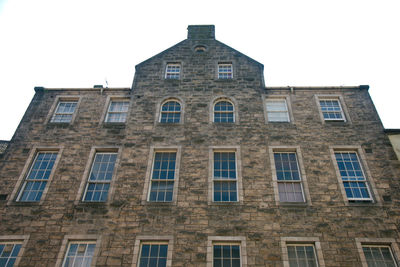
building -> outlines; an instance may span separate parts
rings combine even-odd
[[[385,133],[386,132],[391,143],[396,154],[398,160],[400,160],[400,129],[385,129]]]
[[[123,266],[331,266],[397,266],[400,255],[398,247],[400,214],[399,167],[393,162],[394,153],[368,93],[368,86],[278,87],[264,87],[263,65],[215,39],[214,26],[188,26],[188,38],[172,47],[137,65],[132,88],[35,88],[36,93],[0,162],[0,265],[13,260],[21,266],[74,266]]]

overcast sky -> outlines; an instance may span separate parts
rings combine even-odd
[[[135,65],[187,38],[187,26],[194,24],[214,24],[216,28],[216,39],[264,64],[266,86],[289,86],[370,85],[370,93],[385,127],[390,128],[400,128],[400,66],[400,0],[381,0],[289,1],[285,0],[243,1],[206,0],[200,1],[170,1],[77,0],[0,0],[0,140],[10,140],[33,96],[35,86],[53,87],[91,87],[96,84],[105,84],[106,78],[110,87],[131,87]]]

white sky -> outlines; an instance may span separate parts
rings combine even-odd
[[[0,0],[0,140],[10,140],[34,94],[33,86],[56,87],[91,87],[96,84],[104,84],[107,78],[110,87],[130,87],[134,76],[134,66],[186,38],[188,24],[215,24],[217,39],[264,64],[266,86],[287,86],[370,85],[370,93],[386,128],[400,128],[400,67],[400,0],[339,0],[333,1],[289,0],[240,1],[210,0],[194,1],[186,0],[140,1],[108,0]]]

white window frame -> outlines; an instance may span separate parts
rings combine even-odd
[[[338,165],[336,159],[335,152],[351,152],[356,153],[365,178],[365,182],[369,190],[370,195],[370,199],[359,199],[362,201],[369,203],[377,203],[381,206],[382,202],[379,196],[373,179],[368,167],[366,158],[360,146],[330,146],[329,149],[334,167],[339,186],[345,205],[357,204],[361,204],[364,202],[356,202],[352,203],[352,201],[358,201],[356,200],[348,199]]]
[[[292,113],[290,96],[288,95],[262,95],[263,105],[264,115],[266,124],[273,123],[271,124],[278,123],[293,123],[294,121],[293,115]],[[267,102],[270,101],[283,101],[281,100],[285,101],[286,107],[287,117],[288,121],[269,121],[269,119],[267,107]]]
[[[207,242],[207,252],[206,267],[213,267],[214,253],[213,254],[214,246],[215,245],[225,245],[223,244],[230,245],[239,245],[240,247],[240,266],[243,267],[247,267],[248,265],[247,260],[247,256],[246,237],[242,236],[209,236]]]
[[[73,124],[76,118],[81,101],[82,97],[79,95],[57,95],[55,99],[46,118],[45,123],[45,124],[49,123],[54,124]],[[77,104],[75,108],[73,115],[72,113],[72,118],[70,122],[53,122],[52,120],[55,115],[58,108],[60,102],[76,102]]]
[[[170,79],[173,80],[177,80],[181,79],[182,69],[182,64],[178,62],[174,63],[167,63],[165,69],[165,74],[164,78],[168,80]],[[176,78],[172,78],[167,76],[171,74],[176,75],[176,73],[174,72],[169,72],[168,69],[169,66],[176,66],[174,67],[178,66],[179,68],[179,73],[177,75],[179,76]]]
[[[151,146],[150,148],[146,174],[143,192],[142,197],[142,204],[153,204],[157,205],[168,204],[176,204],[177,200],[179,180],[179,173],[181,157],[181,146]],[[149,201],[150,194],[154,162],[155,156],[157,152],[161,153],[166,152],[175,152],[176,154],[175,171],[175,175],[172,201],[164,202],[153,201]]]
[[[174,96],[169,96],[162,99],[157,103],[155,117],[155,125],[179,125],[184,123],[185,107],[185,103],[182,98]],[[181,111],[180,122],[178,123],[161,123],[161,116],[162,106],[169,101],[176,101],[180,103],[181,107]]]
[[[233,64],[229,62],[218,62],[217,67],[217,79],[222,80],[230,80],[234,78],[234,75]],[[231,70],[231,72],[226,72],[231,74],[231,77],[229,78],[221,78],[220,75],[221,74],[225,72],[220,72],[220,65],[221,67],[226,66],[230,66]]]
[[[182,122],[182,114],[183,106],[181,102],[177,99],[173,99],[171,98],[162,102],[160,106],[159,113],[159,118],[158,122],[164,124],[172,125],[177,124],[181,124]],[[161,122],[163,113],[172,113],[177,114],[175,113],[180,113],[180,117],[179,122],[171,122],[173,123],[165,122]],[[169,102],[176,102],[180,104],[180,108],[181,110],[179,112],[175,111],[163,111],[162,109],[164,105],[168,103]]]
[[[82,203],[109,203],[113,199],[115,188],[115,183],[117,179],[117,171],[120,164],[120,156],[123,150],[119,147],[92,147],[85,168],[78,191],[77,196],[75,200],[75,205]],[[117,158],[115,164],[113,173],[108,193],[107,200],[103,202],[84,201],[84,199],[89,181],[89,175],[92,169],[92,168],[96,153],[109,153],[117,153]]]
[[[323,124],[331,122],[344,122],[351,123],[350,117],[342,95],[332,95],[326,94],[328,95],[314,95],[317,105],[320,117],[321,120]],[[334,100],[338,101],[343,119],[325,119],[323,115],[322,109],[320,103],[321,100]]]
[[[96,265],[100,249],[101,241],[101,235],[83,235],[85,234],[79,235],[80,234],[76,235],[65,235],[61,245],[60,250],[57,256],[57,260],[55,266],[56,267],[60,267],[64,264],[69,247],[71,243],[78,243],[95,244],[95,248],[94,253],[92,258],[91,267],[97,266]]]
[[[174,244],[174,240],[173,236],[160,236],[162,235],[154,236],[140,235],[136,237],[134,248],[132,263],[132,267],[138,267],[140,264],[140,259],[142,244],[168,244],[167,260],[166,267],[171,267],[172,265],[173,248]]]
[[[363,249],[363,247],[387,247],[389,248],[396,266],[400,266],[399,264],[400,256],[400,251],[396,241],[394,238],[355,238],[357,248],[361,261],[362,267],[368,267],[368,265]]]
[[[125,124],[127,123],[129,119],[129,115],[131,107],[131,104],[130,97],[126,95],[108,95],[106,101],[102,114],[102,116],[100,121],[100,125],[102,124],[106,125],[119,124]],[[125,122],[107,122],[107,121],[109,110],[110,107],[112,102],[129,102],[128,109],[126,112],[126,118]],[[122,112],[118,112],[116,113],[120,113]]]
[[[22,258],[28,242],[30,235],[3,235],[1,236],[0,237],[0,244],[21,244],[21,247],[15,261],[13,266],[15,267],[19,266],[19,264]]]
[[[209,115],[210,113],[209,119],[210,117],[210,123],[216,124],[217,125],[234,124],[239,123],[238,105],[236,100],[234,98],[223,95],[214,96],[210,104]],[[221,101],[225,101],[230,102],[233,106],[233,122],[215,122],[215,105]]]
[[[58,165],[62,155],[63,150],[64,146],[56,147],[40,147],[34,146],[31,150],[27,160],[19,177],[12,193],[7,204],[10,205],[13,203],[35,203],[42,204],[45,199],[50,186],[56,171]],[[20,202],[18,199],[22,192],[22,188],[31,169],[35,161],[37,154],[41,152],[53,152],[57,153],[57,157],[55,161],[48,180],[45,188],[39,201],[31,202],[25,202],[27,201]]]
[[[277,205],[312,205],[307,178],[305,171],[301,150],[299,146],[270,146],[268,150],[269,152],[271,166],[271,170],[273,185],[275,200]],[[275,161],[274,157],[274,153],[295,153],[296,155],[299,173],[301,180],[299,181],[301,184],[303,192],[303,196],[304,202],[284,202],[280,201],[279,194],[278,184],[279,182],[277,176]],[[293,181],[288,181],[291,182]]]
[[[325,264],[321,246],[321,242],[320,242],[318,237],[281,237],[281,243],[280,241],[282,252],[283,267],[290,267],[287,247],[292,245],[293,246],[313,246],[314,248],[314,252],[317,262],[317,266],[319,267],[323,267],[327,266]]]
[[[209,149],[209,167],[208,190],[208,204],[225,205],[229,205],[237,203],[243,203],[243,196],[242,173],[242,164],[241,157],[240,146],[210,146]],[[236,180],[230,179],[218,179],[214,180],[214,152],[235,152],[236,168]],[[237,201],[222,201],[214,202],[214,181],[236,181],[237,195]]]

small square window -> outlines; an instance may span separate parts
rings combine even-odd
[[[362,248],[368,267],[383,266],[393,267],[397,266],[391,249],[389,246],[381,246],[363,245]]]
[[[290,121],[287,103],[285,99],[267,99],[266,102],[267,117],[269,122],[288,122]]]
[[[51,173],[54,165],[57,158],[58,153],[53,151],[41,151],[37,152],[34,160],[27,175],[26,176],[17,198],[16,201],[21,202],[36,202],[40,201],[42,195],[50,178]]]
[[[168,247],[168,243],[167,242],[163,243],[153,242],[142,242],[140,250],[139,267],[166,267],[167,265]]]
[[[55,111],[51,120],[51,122],[56,123],[69,123],[71,122],[78,103],[78,101],[59,101]]]
[[[287,247],[289,263],[290,267],[304,266],[311,267],[317,267],[318,263],[316,254],[315,249],[313,245],[299,244],[288,244]]]
[[[233,69],[232,64],[225,64],[227,63],[221,64],[222,63],[218,64],[218,79],[232,79],[233,77]]]
[[[216,267],[221,267],[225,266],[232,267],[240,267],[241,265],[240,254],[241,256],[240,249],[240,244],[215,243],[213,245],[213,266]]]
[[[91,266],[91,265],[95,251],[96,243],[94,242],[81,242],[77,241],[79,242],[69,242],[67,251],[64,257],[63,265],[61,266],[66,267],[72,266],[75,267],[82,267]]]
[[[127,115],[129,107],[129,101],[119,100],[111,100],[108,109],[107,114],[105,120],[106,123],[122,123],[126,122]]]
[[[320,99],[319,102],[322,114],[325,121],[345,121],[345,117],[340,103],[339,99]]]
[[[181,64],[167,64],[165,75],[165,79],[180,79]]]
[[[107,201],[108,195],[117,158],[118,153],[101,153],[96,153],[92,164],[85,191],[83,198],[83,202],[103,202]]]
[[[0,266],[8,267],[12,267],[16,261],[22,246],[22,243],[10,242],[0,242]]]

